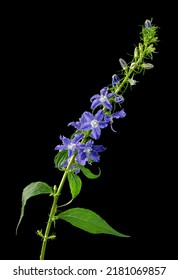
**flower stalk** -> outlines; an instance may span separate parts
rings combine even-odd
[[[127,115],[123,108],[124,100],[123,94],[130,83],[130,86],[136,85],[137,81],[134,79],[135,75],[139,74],[143,71],[154,68],[153,64],[147,62],[147,59],[152,59],[155,52],[155,45],[158,41],[157,32],[157,28],[150,20],[146,20],[141,33],[141,42],[135,47],[133,55],[132,61],[128,63],[122,58],[119,59],[121,69],[118,74],[113,74],[111,85],[106,86],[101,89],[99,94],[93,95],[90,100],[92,112],[87,111],[82,114],[78,121],[69,123],[68,126],[72,126],[76,129],[70,138],[60,135],[61,144],[57,145],[55,148],[58,152],[54,160],[56,168],[60,171],[64,172],[58,188],[55,185],[53,189],[45,183],[41,182],[32,183],[23,190],[22,199],[22,205],[21,214],[17,229],[21,221],[24,214],[24,209],[26,202],[30,197],[41,194],[48,194],[53,197],[53,201],[45,231],[44,235],[38,229],[37,234],[43,239],[40,256],[40,260],[44,260],[45,258],[47,244],[49,240],[55,239],[55,234],[50,234],[52,225],[58,219],[63,219],[75,226],[92,233],[106,233],[121,237],[130,237],[117,231],[107,224],[100,216],[88,209],[77,208],[73,208],[63,212],[58,212],[58,201],[67,178],[68,180],[72,198],[65,206],[71,203],[81,191],[82,182],[78,174],[81,172],[89,179],[95,179],[99,177],[101,173],[95,175],[85,166],[100,162],[100,154],[107,149],[102,145],[96,145],[95,143],[100,137],[103,129],[109,126],[113,132],[116,132],[113,127],[114,120],[123,118]]]

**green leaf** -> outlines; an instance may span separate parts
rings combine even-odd
[[[68,152],[67,150],[63,150],[59,152],[58,152],[55,157],[54,160],[55,165],[57,168],[61,168],[60,167],[68,158]]]
[[[68,172],[68,176],[67,174],[68,179],[71,192],[72,196],[72,200],[73,199],[80,193],[82,185],[82,181],[81,181],[80,177],[72,172]]]
[[[77,164],[85,176],[90,179],[94,179],[98,178],[101,174],[101,171],[99,167],[99,174],[94,174],[87,168],[79,164]]]
[[[68,222],[74,226],[79,228],[90,233],[97,234],[109,234],[121,237],[130,237],[128,236],[120,233],[114,229],[104,220],[98,215],[94,212],[88,209],[80,208],[72,208],[61,213],[55,217],[64,220]]]
[[[42,182],[35,182],[30,184],[23,189],[22,196],[22,205],[20,218],[16,228],[16,235],[19,226],[24,215],[24,211],[27,200],[32,197],[41,194],[49,194],[53,193],[53,189],[47,184]]]

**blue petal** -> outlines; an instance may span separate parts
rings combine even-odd
[[[99,99],[95,99],[92,104],[91,107],[91,109],[94,109],[101,104],[101,101]]]
[[[120,111],[118,112],[113,113],[112,117],[113,115],[113,118],[119,119],[117,118],[120,118]]]
[[[85,113],[83,113],[80,119],[80,123],[83,124],[87,121],[85,117]]]
[[[57,145],[55,148],[55,150],[59,150],[60,151],[65,149],[66,148],[62,145]]]
[[[112,106],[108,100],[107,100],[103,102],[104,106],[110,110],[112,110]]]
[[[69,138],[63,137],[62,141],[65,146],[66,146],[71,143],[71,140]]]
[[[89,157],[95,162],[99,162],[100,159],[98,153],[94,151],[91,152]]]
[[[106,115],[105,114],[104,119],[106,122],[110,122],[110,121],[112,118],[112,116]]]
[[[85,117],[86,121],[90,121],[91,122],[94,118],[93,114],[92,114],[89,112],[84,112],[83,115]]]
[[[101,109],[96,113],[95,118],[99,121],[101,121],[102,120],[104,115],[104,111]]]
[[[122,118],[126,116],[126,114],[123,108],[120,112],[120,117]]]
[[[93,145],[92,149],[94,150],[92,151],[101,152],[102,152],[106,150],[106,148],[102,145]]]
[[[102,128],[104,128],[108,126],[108,122],[104,121],[103,121],[99,123],[99,127]]]
[[[90,140],[86,143],[86,147],[87,147],[91,148],[94,143],[94,141]]]
[[[109,98],[115,95],[116,94],[110,93],[106,96]]]
[[[100,94],[104,95],[102,96],[107,96],[108,92],[109,87],[108,89],[108,87],[105,87],[100,90]]]
[[[69,149],[68,152],[68,156],[69,158],[73,155],[74,151]]]
[[[101,131],[99,127],[95,128],[93,128],[92,131],[91,135],[95,140],[99,139],[100,135],[101,135]]]
[[[75,135],[75,136],[72,140],[73,143],[77,143],[78,142],[82,139],[84,135],[82,134],[79,134]]]
[[[73,126],[77,129],[80,129],[81,125],[81,123],[79,122],[71,122],[67,125],[69,126]]]
[[[93,99],[97,99],[101,97],[100,96],[99,94],[97,94],[93,95],[90,99],[91,103],[93,100]]]
[[[92,126],[91,127],[91,122],[88,122],[84,123],[81,127],[82,130],[91,130]]]

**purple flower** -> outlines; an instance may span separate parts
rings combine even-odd
[[[120,79],[115,73],[112,77],[112,85],[113,87],[117,85]]]
[[[59,150],[60,151],[64,150],[68,150],[68,157],[70,158],[79,147],[80,147],[81,143],[79,141],[83,138],[83,134],[79,134],[75,135],[73,139],[70,139],[63,136],[60,136],[60,140],[62,141],[63,145],[57,145],[55,148],[55,150]]]
[[[100,137],[101,133],[101,128],[105,128],[108,124],[106,121],[102,121],[104,116],[104,113],[102,109],[101,109],[95,114],[97,115],[94,115],[89,112],[84,112],[83,115],[83,121],[85,118],[85,123],[82,124],[80,128],[82,130],[92,130],[91,135],[91,137],[97,140]]]
[[[114,113],[110,115],[106,115],[105,114],[104,119],[106,122],[110,122],[110,126],[112,130],[112,131],[116,132],[113,128],[112,123],[113,125],[113,119],[115,118],[117,119],[122,118],[126,116],[126,114],[123,108],[122,110]]]
[[[81,144],[81,145],[76,158],[77,158],[78,163],[85,165],[86,162],[91,159],[91,160],[95,162],[99,162],[100,158],[98,152],[102,152],[105,151],[106,147],[105,149],[102,145],[94,145],[94,141],[90,140],[85,144]]]
[[[92,102],[91,109],[95,109],[97,106],[102,105],[106,107],[107,109],[112,110],[112,106],[108,99],[109,98],[114,95],[112,93],[108,93],[108,89],[110,88],[106,87],[105,87],[100,90],[100,94],[97,94],[92,97],[91,97],[90,101]]]

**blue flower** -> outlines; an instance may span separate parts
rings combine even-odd
[[[85,144],[81,144],[81,145],[76,158],[78,163],[85,165],[86,162],[92,160],[94,162],[99,162],[100,158],[98,152],[102,152],[105,151],[106,147],[105,149],[102,145],[94,145],[94,141],[90,140]]]
[[[83,115],[83,120],[85,120],[85,122],[81,125],[80,129],[85,130],[91,130],[91,137],[97,140],[100,137],[101,133],[101,128],[105,128],[108,124],[106,121],[102,121],[104,116],[104,113],[102,109],[101,109],[95,114],[97,115],[94,115],[89,112],[84,112]]]
[[[118,83],[120,81],[120,77],[119,79],[118,75],[114,74],[112,77],[112,86],[115,87]]]
[[[83,134],[79,134],[75,135],[73,139],[70,139],[63,136],[60,136],[60,140],[62,141],[63,145],[57,145],[55,148],[55,150],[60,150],[58,151],[67,150],[68,152],[68,157],[70,158],[79,147],[80,147],[81,143],[79,141],[83,138]]]
[[[115,118],[117,119],[122,118],[126,116],[126,114],[123,108],[122,110],[114,113],[110,115],[106,115],[105,114],[104,119],[106,122],[110,122],[110,126],[112,130],[112,131],[116,132],[113,128],[112,123],[113,125],[113,119]]]
[[[92,102],[91,109],[95,109],[97,106],[102,105],[106,107],[107,109],[112,110],[112,106],[108,99],[109,98],[114,95],[112,93],[108,93],[109,88],[107,87],[105,87],[100,90],[100,94],[97,94],[91,97],[90,101]]]

